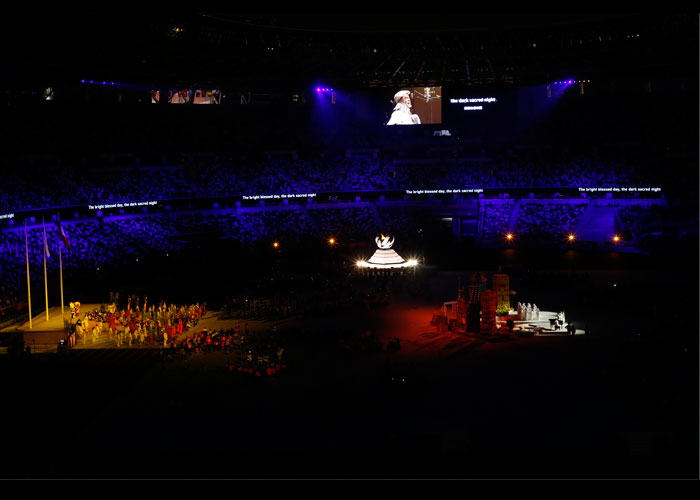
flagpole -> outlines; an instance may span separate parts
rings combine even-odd
[[[47,245],[45,228],[44,219],[42,215],[42,223],[44,240],[44,248],[42,253],[44,257],[43,261],[44,265],[44,270],[45,292],[46,319],[47,323],[49,320],[48,295],[47,281],[46,260],[46,255]]]
[[[63,291],[62,268],[62,255],[61,248],[62,246],[60,241],[58,245],[59,249],[59,271],[60,285],[61,307],[61,315],[63,319],[64,313],[64,296]],[[62,229],[60,229],[60,214],[57,214],[57,220],[59,224],[59,232],[62,232]],[[57,237],[59,236],[57,233]]]
[[[28,254],[27,231],[26,222],[25,218],[25,245],[26,267],[27,275],[28,297],[29,323],[30,330],[32,328],[31,300],[30,283],[29,263]]]
[[[62,264],[61,247],[59,244],[59,272],[60,284],[61,306],[61,315],[63,318],[64,312],[64,303],[63,290],[62,269]]]

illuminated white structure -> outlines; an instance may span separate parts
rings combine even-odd
[[[382,234],[374,239],[378,248],[368,261],[359,261],[355,264],[359,267],[380,269],[391,268],[413,267],[417,265],[417,261],[414,259],[405,260],[392,248],[395,238]]]

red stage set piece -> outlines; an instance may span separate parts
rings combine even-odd
[[[450,331],[489,334],[506,333],[500,332],[497,322],[497,314],[511,312],[510,301],[511,291],[509,285],[509,276],[505,274],[494,274],[491,280],[492,286],[488,289],[488,279],[481,273],[477,273],[473,276],[466,295],[463,287],[459,287],[457,300],[444,303],[441,311],[434,314],[430,324],[436,326],[440,332]]]

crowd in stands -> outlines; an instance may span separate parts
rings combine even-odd
[[[347,241],[367,241],[368,237],[372,238],[380,231],[379,222],[371,209],[366,206],[361,207],[331,208],[312,210],[309,211],[318,222],[318,226],[324,234],[338,238],[341,237]]]
[[[422,229],[417,218],[404,210],[398,209],[391,209],[383,207],[378,209],[378,217],[382,228],[401,241],[411,240],[422,234]]]
[[[204,234],[211,242],[221,238],[230,238],[245,246],[267,244],[276,239],[302,244],[304,240],[326,241],[331,236],[339,242],[371,242],[377,233],[387,230],[403,242],[420,237],[423,222],[418,214],[395,207],[360,203],[356,206],[341,207],[310,205],[247,208],[242,210],[212,209],[208,211],[159,213],[131,216],[63,221],[62,226],[72,247],[64,248],[53,220],[46,222],[48,248],[53,257],[46,260],[48,273],[57,272],[59,245],[62,249],[62,270],[68,276],[72,271],[97,270],[103,267],[116,268],[151,256],[178,255],[191,235]],[[519,210],[516,230],[520,236],[558,238],[575,228],[585,208],[583,204],[540,204],[523,202]],[[26,285],[25,239],[23,226],[0,231],[0,300],[16,303],[21,289]],[[485,203],[483,207],[482,238],[501,238],[508,228],[513,203]],[[648,233],[661,226],[667,218],[655,209],[653,218],[646,217],[653,212],[620,209],[620,218],[624,228],[640,233]],[[30,270],[37,277],[43,267],[43,227],[37,221],[27,230]]]
[[[595,154],[554,153],[531,149],[490,148],[460,152],[459,148],[442,153],[426,150],[421,155],[380,149],[366,154],[298,153],[246,156],[218,152],[163,158],[162,162],[141,160],[136,154],[130,166],[92,165],[88,162],[53,159],[32,160],[16,165],[0,184],[0,214],[29,209],[129,201],[184,199],[241,195],[282,194],[474,187],[574,187],[653,186],[659,183],[642,163],[605,159]],[[343,242],[371,240],[378,231],[388,231],[403,240],[419,235],[421,227],[413,213],[359,202],[355,207],[319,207],[323,200],[316,199],[313,204],[232,210],[225,204],[222,210],[158,213],[130,216],[64,221],[63,225],[72,246],[62,254],[64,272],[122,265],[150,255],[178,254],[186,237],[196,234],[232,238],[247,246],[278,239],[300,242],[311,237],[334,238]],[[553,204],[546,207],[524,204],[519,212],[517,232],[531,236],[555,237],[574,229],[583,207]],[[15,226],[0,232],[0,300],[15,302],[24,283],[24,233],[15,220]],[[481,236],[485,238],[501,237],[508,227],[512,204],[484,204]],[[40,225],[29,226],[29,265],[35,274],[43,265]],[[50,253],[57,254],[58,238],[53,222],[46,221]],[[55,272],[59,262],[54,258],[47,261],[48,273]],[[632,229],[633,220],[623,224]]]
[[[271,239],[281,239],[298,242],[315,234],[315,230],[312,217],[305,211],[291,209],[265,210],[243,211],[238,214],[238,222],[240,227],[239,236],[245,242],[269,241]],[[228,233],[235,235],[233,230]]]
[[[523,154],[495,153],[478,159],[453,157],[400,159],[391,154],[360,157],[339,156],[300,158],[234,158],[215,155],[183,159],[184,163],[166,166],[99,168],[63,166],[59,163],[38,166],[24,165],[5,178],[0,189],[0,213],[28,209],[132,201],[225,196],[390,190],[480,187],[580,187],[649,186],[657,182],[640,166],[576,158],[565,161],[554,161]]]
[[[487,239],[496,238],[502,238],[508,231],[510,220],[513,210],[513,203],[500,203],[496,204],[490,203],[486,203],[483,207],[482,232],[482,237]]]
[[[520,237],[535,238],[535,237],[558,238],[565,238],[568,234],[573,233],[580,218],[586,210],[586,204],[570,204],[566,203],[562,204],[529,204],[525,203],[520,206],[518,215],[517,230]]]
[[[59,263],[58,254],[60,245],[61,253],[61,264],[65,272],[74,269],[97,269],[102,265],[119,266],[155,253],[176,252],[178,247],[168,239],[169,234],[159,217],[142,218],[116,219],[108,221],[85,221],[61,225],[71,246],[67,249],[62,241],[57,240],[58,231],[53,222],[45,225],[49,254],[47,261],[47,271],[52,272],[58,269]],[[25,229],[7,230],[0,233],[0,269],[6,283],[23,271],[26,266],[25,247],[28,252],[30,269],[39,269],[43,267],[43,229],[41,225],[34,225],[27,228],[25,245]]]
[[[302,211],[298,209],[261,209],[241,212],[179,213],[105,219],[93,219],[63,222],[61,226],[71,247],[66,247],[59,237],[58,229],[53,222],[29,225],[26,232],[26,246],[31,274],[34,280],[42,273],[44,261],[43,236],[45,226],[49,256],[46,261],[48,275],[57,273],[59,266],[58,254],[61,250],[61,264],[64,277],[69,277],[71,273],[88,270],[113,269],[141,260],[181,254],[190,237],[201,234],[214,243],[220,238],[232,238],[250,249],[259,244],[269,245],[273,240],[282,239],[286,244],[314,237],[322,241],[333,235],[338,241],[372,240],[378,226],[371,212],[366,207],[335,210],[316,210]],[[2,276],[2,299],[16,303],[21,288],[26,287],[25,231],[23,227],[0,231],[0,272]]]
[[[598,161],[580,157],[556,161],[525,154],[500,153],[476,161],[472,158],[458,159],[437,162],[433,159],[425,159],[423,163],[414,161],[409,164],[394,167],[398,184],[408,189],[419,186],[425,188],[478,187],[483,188],[497,188],[508,187],[512,188],[575,187],[648,186],[659,181],[650,175],[639,165]]]
[[[633,239],[640,240],[647,236],[660,235],[663,233],[669,235],[675,231],[682,232],[685,228],[682,217],[674,217],[674,210],[668,210],[663,207],[653,206],[633,206],[618,207],[617,215],[622,225],[622,229],[630,232]],[[694,230],[697,232],[697,225]]]

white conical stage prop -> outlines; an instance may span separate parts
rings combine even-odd
[[[380,269],[385,268],[395,268],[412,267],[417,265],[417,261],[413,259],[406,260],[401,257],[396,251],[391,248],[395,240],[393,237],[382,234],[374,239],[378,248],[368,261],[359,261],[355,263],[359,267]]]

